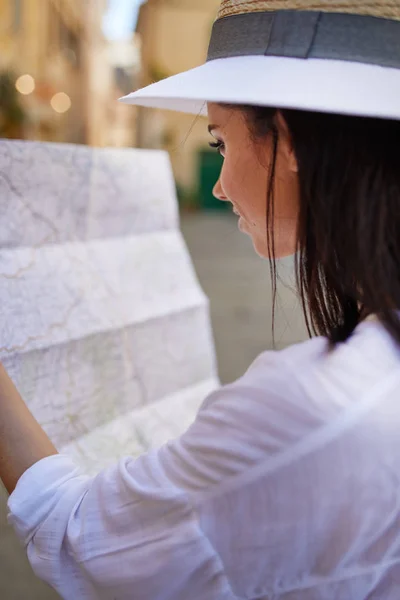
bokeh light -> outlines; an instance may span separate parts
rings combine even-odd
[[[71,99],[67,94],[63,92],[59,92],[54,95],[51,99],[50,103],[54,111],[61,114],[67,112],[71,107]]]
[[[30,75],[29,74],[25,74],[21,76],[16,80],[15,86],[18,92],[24,95],[28,95],[32,93],[35,89],[35,82],[34,78]]]

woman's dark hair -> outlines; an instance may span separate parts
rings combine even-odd
[[[309,331],[326,336],[333,345],[348,339],[364,316],[372,313],[377,315],[396,341],[400,344],[400,320],[396,311],[400,310],[400,121],[319,113],[285,109],[280,111],[288,126],[297,160],[300,190],[300,210],[298,224],[296,265],[297,283]],[[251,131],[256,138],[272,135],[273,144],[273,158],[270,169],[267,209],[267,228],[274,287],[276,291],[276,270],[273,229],[274,179],[279,137],[276,119],[277,109],[242,106]]]

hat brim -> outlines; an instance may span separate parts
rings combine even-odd
[[[124,103],[201,115],[207,115],[207,102],[231,104],[246,104],[385,118],[400,119],[400,69],[360,63],[326,59],[304,59],[264,56],[240,56],[209,61],[201,66],[160,81],[130,94],[119,100]]]

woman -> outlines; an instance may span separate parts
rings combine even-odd
[[[60,456],[26,408],[3,369],[0,380],[0,474],[10,494],[10,520],[24,544],[36,573],[69,599],[103,598],[164,600],[293,599],[395,600],[400,595],[400,407],[400,319],[400,62],[400,2],[302,0],[224,0],[213,31],[207,64],[124,98],[126,102],[200,112],[207,101],[210,132],[225,161],[215,192],[219,200],[231,202],[240,219],[240,229],[251,236],[257,253],[271,260],[297,252],[298,285],[309,324],[321,336],[281,352],[262,354],[240,380],[214,393],[204,404],[193,426],[179,439],[135,461],[128,458],[91,480],[82,475],[66,456]]]

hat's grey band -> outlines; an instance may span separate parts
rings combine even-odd
[[[400,21],[351,14],[304,11],[279,11],[275,12],[255,12],[223,18],[216,21],[214,25],[208,55],[208,60],[238,56],[254,55],[281,56],[285,57],[331,59],[359,62],[389,67],[400,68]]]

